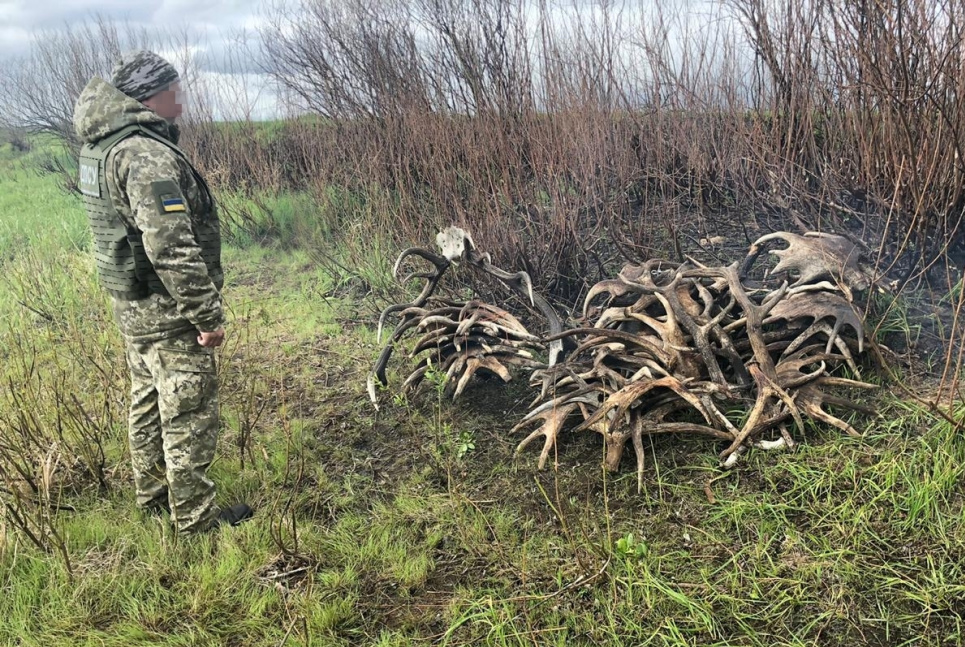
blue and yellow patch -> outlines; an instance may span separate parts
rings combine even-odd
[[[182,212],[186,211],[185,201],[181,198],[177,197],[178,198],[166,198],[161,201],[162,208],[164,212]]]

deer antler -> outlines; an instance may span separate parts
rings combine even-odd
[[[413,247],[405,250],[400,254],[393,267],[393,277],[398,279],[398,272],[404,260],[410,256],[417,256],[427,260],[434,265],[434,271],[426,273],[415,273],[407,276],[400,282],[404,283],[413,278],[422,278],[427,282],[419,294],[413,302],[405,304],[396,304],[388,306],[380,315],[377,332],[377,341],[381,341],[381,334],[387,317],[391,314],[413,308],[421,308],[431,296],[446,270],[450,264],[448,260],[426,249]],[[409,318],[403,316],[403,323]],[[396,333],[400,332],[397,327]]]
[[[828,233],[810,232],[803,236],[787,232],[775,232],[759,238],[753,243],[741,268],[740,276],[744,277],[762,250],[763,244],[776,240],[782,240],[788,243],[788,248],[770,251],[780,260],[771,272],[797,272],[799,276],[793,285],[797,286],[815,282],[822,279],[831,279],[850,289],[864,290],[869,287],[872,277],[860,267],[861,250],[845,237]]]
[[[782,355],[782,359],[800,348],[816,334],[822,333],[828,338],[824,353],[830,353],[833,348],[837,348],[853,372],[860,374],[847,343],[839,336],[845,327],[851,328],[855,334],[854,342],[859,353],[863,352],[864,344],[863,322],[853,305],[838,293],[826,291],[800,292],[790,295],[775,306],[764,323],[769,324],[780,321],[786,322],[788,331],[795,330],[805,322],[811,322],[803,332],[795,332],[795,336],[787,345]]]
[[[399,268],[404,259],[411,255],[419,256],[431,262],[436,269],[432,272],[408,275],[405,280],[416,277],[425,279],[426,283],[414,302],[390,305],[380,314],[376,339],[380,341],[385,322],[389,315],[401,311],[403,316],[389,340],[382,350],[372,371],[368,376],[366,382],[368,394],[372,403],[378,408],[378,400],[376,392],[376,381],[383,386],[387,385],[387,377],[385,372],[396,342],[400,339],[402,334],[419,319],[419,311],[432,294],[450,264],[448,260],[422,248],[409,248],[401,253],[393,269],[393,275],[397,277]]]

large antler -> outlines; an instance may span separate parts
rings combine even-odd
[[[762,250],[765,243],[776,240],[788,242],[788,248],[770,251],[780,260],[771,272],[795,272],[799,276],[794,286],[812,283],[824,279],[830,279],[849,289],[863,290],[868,288],[874,278],[860,266],[861,251],[854,243],[842,236],[819,232],[809,232],[803,236],[787,232],[775,232],[759,238],[753,243],[741,268],[740,276],[745,277]]]
[[[636,455],[638,488],[643,485],[644,435],[694,433],[724,444],[720,457],[723,467],[731,467],[749,446],[791,445],[790,426],[802,434],[807,418],[829,424],[849,434],[859,433],[852,425],[825,409],[826,405],[872,414],[870,408],[831,393],[831,389],[871,389],[875,386],[840,376],[838,368],[846,366],[858,376],[857,356],[864,351],[863,321],[851,302],[851,290],[868,288],[874,278],[859,263],[859,249],[845,238],[827,234],[796,235],[780,231],[757,239],[742,266],[707,267],[693,260],[680,264],[659,260],[624,267],[614,279],[599,282],[588,291],[579,328],[567,329],[551,305],[534,291],[528,273],[511,273],[494,266],[489,255],[479,252],[467,232],[451,226],[437,237],[443,256],[415,248],[404,253],[394,271],[406,256],[419,256],[433,264],[435,271],[409,275],[427,281],[415,302],[390,306],[380,319],[380,332],[389,314],[399,314],[399,322],[373,374],[370,394],[374,396],[374,378],[385,384],[385,367],[394,343],[409,330],[418,334],[411,357],[422,357],[403,387],[414,388],[433,370],[440,370],[446,394],[457,397],[480,371],[509,380],[511,366],[533,369],[531,384],[542,387],[529,412],[512,431],[536,426],[517,446],[517,453],[542,438],[538,467],[543,467],[565,427],[596,432],[605,439],[605,468],[616,471],[629,441]],[[538,340],[510,312],[479,301],[427,303],[448,264],[462,264],[499,281],[545,315],[551,334]],[[778,239],[789,245],[774,252],[780,259],[772,273],[781,274],[782,284],[745,282],[745,276],[767,243]],[[549,365],[539,364],[531,350],[544,349],[549,344]],[[768,442],[763,435],[780,429],[782,441]],[[797,274],[791,287],[783,273]],[[600,307],[590,307],[600,297],[607,297]],[[564,341],[572,351],[563,357]]]

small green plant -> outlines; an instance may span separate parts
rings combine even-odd
[[[649,554],[649,548],[644,540],[635,538],[632,532],[617,540],[615,544],[615,548],[617,555],[627,560],[641,560]]]
[[[447,395],[446,390],[448,382],[448,375],[430,362],[425,377],[426,381],[433,386],[436,394],[434,417],[434,430],[440,446],[446,453],[455,454],[457,460],[461,460],[469,453],[475,449],[474,433],[470,430],[462,430],[457,434],[451,423],[443,421],[442,416],[443,401]]]
[[[912,348],[917,344],[922,332],[922,325],[917,322],[910,309],[910,303],[904,295],[885,295],[875,295],[868,316],[869,326],[875,337],[883,340],[887,335],[898,335],[904,338],[907,345]]]
[[[469,430],[464,430],[459,433],[458,440],[456,444],[456,450],[457,458],[461,460],[469,453],[475,449],[474,438],[473,432]]]
[[[393,394],[392,397],[393,404],[397,407],[404,409],[409,409],[409,403],[407,395],[404,392],[400,391]],[[385,390],[385,387],[379,386],[380,390]]]
[[[443,397],[447,380],[447,376],[446,372],[437,367],[430,358],[425,376],[425,380],[434,387],[440,400]]]

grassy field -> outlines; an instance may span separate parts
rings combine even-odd
[[[174,537],[165,521],[136,512],[125,444],[126,371],[120,344],[87,256],[84,217],[78,201],[60,191],[54,178],[30,171],[38,153],[16,154],[0,150],[0,456],[7,513],[0,528],[0,645],[115,645],[668,645],[958,645],[965,641],[965,511],[962,486],[965,442],[956,429],[885,393],[877,402],[882,419],[855,421],[865,436],[856,440],[827,429],[812,429],[794,453],[752,452],[735,472],[720,471],[713,443],[666,437],[654,441],[641,495],[628,457],[618,475],[602,472],[600,439],[589,435],[566,436],[556,466],[538,472],[534,453],[512,456],[518,438],[507,434],[529,401],[525,387],[482,384],[453,406],[430,390],[410,399],[394,398],[376,413],[365,397],[364,378],[377,353],[371,303],[352,297],[344,278],[322,271],[307,252],[248,237],[227,249],[229,338],[221,354],[223,433],[213,472],[223,504],[245,499],[257,509],[255,519],[239,528],[190,539]]]

